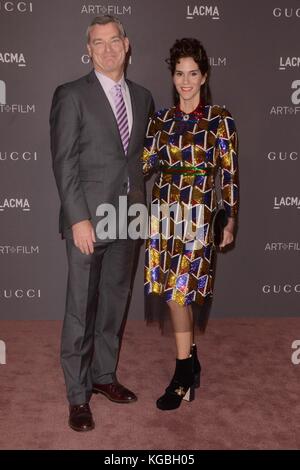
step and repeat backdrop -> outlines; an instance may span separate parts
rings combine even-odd
[[[94,16],[105,14],[115,15],[123,22],[131,43],[131,57],[127,75],[131,79],[150,89],[154,96],[157,109],[172,105],[172,82],[165,60],[175,39],[183,37],[196,37],[203,42],[210,58],[213,102],[227,107],[235,118],[239,134],[240,190],[241,197],[239,223],[235,249],[218,256],[217,271],[212,316],[299,316],[300,282],[299,260],[300,254],[300,237],[299,230],[300,208],[299,173],[300,165],[300,55],[299,42],[300,20],[300,2],[295,0],[240,0],[220,0],[204,2],[188,0],[146,0],[86,2],[79,0],[0,1],[0,319],[63,319],[67,273],[65,246],[58,233],[59,201],[51,167],[48,118],[53,92],[58,85],[87,74],[91,68],[86,49],[85,30]],[[135,278],[129,318],[143,319],[143,248],[141,250]]]

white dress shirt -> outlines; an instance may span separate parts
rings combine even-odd
[[[116,84],[120,84],[123,98],[125,103],[127,114],[128,122],[129,134],[131,134],[133,119],[132,107],[130,94],[128,86],[123,75],[120,80],[116,82],[110,78],[103,74],[95,70],[95,73],[102,87],[114,113],[116,118],[116,112],[114,98],[114,92],[113,88]]]

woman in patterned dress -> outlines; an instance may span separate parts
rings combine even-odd
[[[164,394],[157,401],[157,407],[162,410],[178,409],[183,398],[188,401],[193,400],[194,388],[200,385],[200,375],[201,369],[193,336],[193,314],[212,296],[213,282],[212,260],[216,249],[213,242],[212,223],[217,207],[215,188],[215,177],[219,167],[221,172],[221,189],[223,204],[229,220],[224,230],[221,249],[233,242],[238,197],[237,184],[237,137],[234,121],[231,115],[224,107],[208,105],[208,82],[209,64],[207,55],[201,43],[196,39],[185,38],[177,41],[170,50],[169,67],[171,71],[177,99],[176,106],[156,112],[149,121],[142,160],[144,174],[149,174],[153,170],[157,171],[157,176],[153,187],[150,220],[150,236],[146,244],[145,294],[158,296],[168,305],[175,337],[177,353],[175,373]],[[170,209],[166,215],[165,207]]]

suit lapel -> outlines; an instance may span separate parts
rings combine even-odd
[[[129,155],[131,148],[132,145],[135,139],[137,126],[137,104],[136,97],[134,92],[134,88],[129,80],[125,80],[128,86],[131,99],[132,113],[132,127],[128,146],[127,155]]]

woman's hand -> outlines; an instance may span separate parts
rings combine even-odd
[[[232,218],[228,218],[228,222],[224,229],[222,242],[219,246],[220,250],[221,249],[234,242],[234,227],[235,225],[234,218],[230,217]]]

